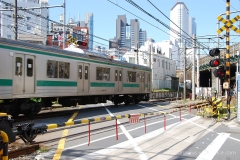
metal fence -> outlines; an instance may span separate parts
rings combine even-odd
[[[178,90],[178,86],[179,82],[178,80],[170,80],[158,79],[154,79],[152,84],[152,88],[153,90],[155,89],[159,90],[160,89],[167,88],[172,89],[177,91]]]

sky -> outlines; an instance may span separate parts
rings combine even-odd
[[[75,21],[79,21],[79,14],[81,21],[85,20],[85,13],[93,13],[94,19],[94,31],[93,35],[101,38],[105,40],[102,40],[94,37],[94,41],[99,43],[108,45],[108,40],[116,36],[116,20],[118,15],[126,15],[128,24],[130,23],[130,19],[138,19],[140,23],[140,28],[147,31],[147,38],[153,38],[155,42],[159,42],[170,39],[169,30],[161,24],[143,12],[132,5],[126,0],[66,0],[66,22],[71,18],[75,19]],[[226,0],[178,0],[178,2],[184,2],[187,7],[189,11],[189,16],[194,17],[197,25],[197,40],[208,45],[210,44],[207,42],[214,42],[210,45],[216,45],[217,38],[214,39],[217,35],[217,17],[221,14],[226,13]],[[152,15],[157,18],[162,22],[170,26],[170,21],[161,13],[163,13],[168,17],[170,17],[170,11],[175,4],[176,4],[177,0],[131,0],[143,9]],[[50,19],[59,22],[59,17],[63,12],[63,8],[50,8],[49,11],[50,15]],[[230,0],[230,12],[240,11],[240,0]],[[240,38],[234,31],[231,31],[230,34],[231,35],[230,39],[230,43],[239,42]],[[63,4],[64,0],[48,0],[50,6],[53,5],[59,5]],[[239,12],[237,13],[231,13],[230,18],[231,19],[240,14]],[[226,42],[224,38],[223,40],[220,40],[220,44],[224,47]],[[159,11],[150,4],[152,3],[161,11]],[[240,23],[236,22],[233,24],[237,27]],[[220,23],[220,27],[222,27],[224,23]],[[226,34],[226,31],[224,31],[220,34]],[[226,14],[221,17],[226,18]],[[209,35],[216,35],[216,36],[207,36]]]

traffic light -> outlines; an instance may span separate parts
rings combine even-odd
[[[209,64],[211,67],[216,67],[220,65],[220,60],[218,59],[214,59],[210,61]]]
[[[217,68],[219,69],[215,69],[213,72],[214,76],[220,78],[220,79],[224,79],[225,77],[225,73],[226,71],[222,68]]]
[[[220,59],[218,58],[214,58],[216,59],[212,59],[209,63],[209,66],[214,67],[216,67],[220,65]],[[221,55],[220,54],[220,50],[217,48],[213,48],[215,49],[211,49],[209,52],[209,55],[213,57]]]
[[[87,42],[79,41],[77,41],[77,44],[80,46],[87,46]]]
[[[213,48],[215,49],[211,49],[209,52],[209,55],[213,57],[215,56],[219,56],[220,54],[220,50],[217,48]]]

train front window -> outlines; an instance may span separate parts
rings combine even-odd
[[[33,59],[27,59],[27,75],[28,77],[32,77],[33,75]]]
[[[22,58],[20,57],[16,57],[15,70],[15,75],[20,76],[22,76]]]

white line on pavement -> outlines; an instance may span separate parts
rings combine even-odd
[[[139,154],[141,160],[147,160],[148,158],[145,153],[144,154],[142,150],[134,140],[134,139],[129,133],[123,125],[121,125],[121,124],[118,120],[118,123],[123,132],[126,136],[130,142],[132,146],[133,146],[135,151]],[[108,110],[105,106],[106,111],[112,116],[115,116]],[[103,104],[102,104],[103,106],[105,105]]]
[[[73,159],[76,160],[95,159],[101,159],[105,156],[109,154],[114,151],[116,151],[120,149],[128,147],[130,145],[131,145],[130,141],[127,141],[120,143],[104,149],[94,152],[79,158]],[[160,128],[160,129],[153,131],[149,133],[147,133],[139,137],[135,138],[134,137],[135,142],[141,143],[142,141],[159,136],[160,135],[163,133],[165,133],[164,130],[164,128]],[[181,123],[179,121],[168,126],[168,129],[170,129],[175,126]],[[199,117],[193,117],[193,118],[186,120],[186,122],[193,121],[199,119]],[[170,119],[174,119],[176,118],[172,118]]]
[[[206,149],[202,151],[200,155],[198,156],[196,160],[212,160],[213,158],[224,143],[226,140],[230,135],[231,134],[225,133],[219,133],[219,135],[210,143]]]

